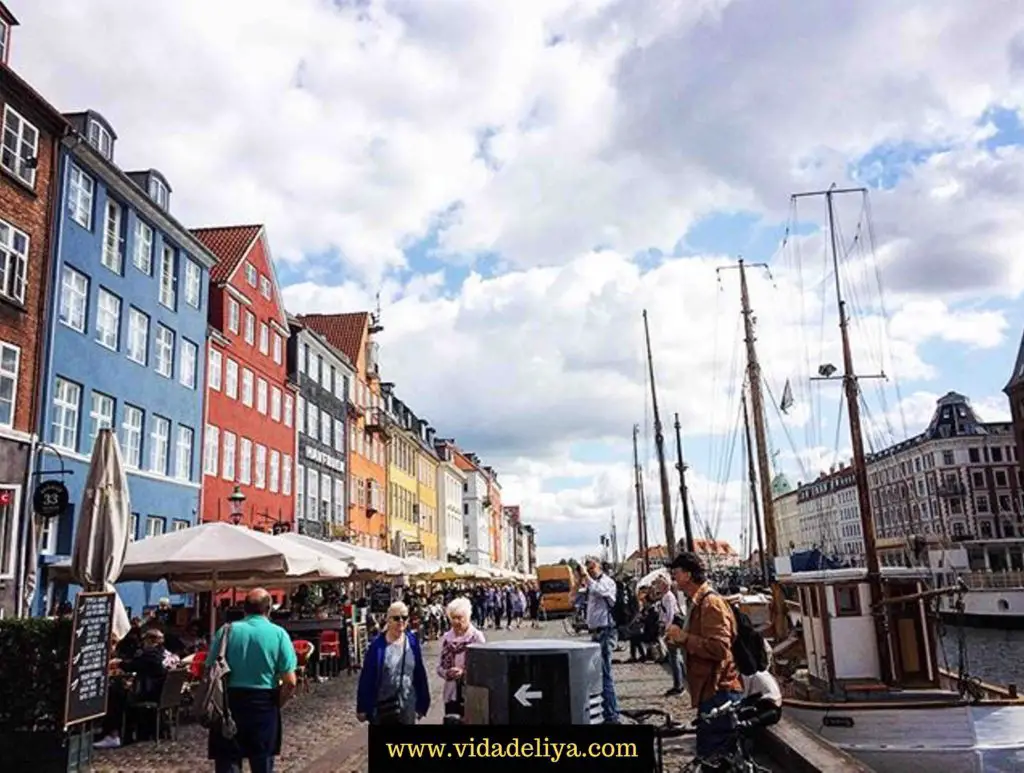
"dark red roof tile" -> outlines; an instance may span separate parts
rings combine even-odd
[[[210,273],[211,281],[219,284],[227,281],[247,253],[248,249],[263,229],[263,225],[243,225],[239,226],[216,227],[192,229],[191,233],[217,257],[218,261]]]
[[[300,322],[325,337],[330,344],[344,353],[354,365],[358,363],[363,339],[368,327],[369,312],[354,312],[335,314],[313,314],[298,316]]]

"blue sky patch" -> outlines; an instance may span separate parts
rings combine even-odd
[[[982,146],[990,151],[1001,147],[1008,146],[1024,145],[1024,125],[1018,112],[1000,107],[992,107],[984,113],[978,124],[982,126],[991,123],[996,129],[995,134],[983,142]]]

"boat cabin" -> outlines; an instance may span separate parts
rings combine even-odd
[[[882,644],[872,612],[870,588],[865,568],[850,568],[805,572],[790,572],[784,559],[779,559],[777,569],[779,583],[796,589],[807,660],[809,686],[836,698],[893,689],[926,689],[939,687],[941,665],[937,656],[936,625],[926,599],[918,595],[929,590],[930,571],[926,568],[882,567],[883,596],[887,600],[881,611],[889,649],[892,684],[887,686],[881,658]]]

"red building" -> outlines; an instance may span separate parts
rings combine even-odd
[[[294,519],[294,452],[296,439],[294,423],[296,388],[287,378],[286,353],[289,330],[264,227],[257,225],[195,229],[193,233],[219,260],[211,270],[205,430],[204,434],[202,512],[204,521],[228,520],[232,511],[228,500],[237,486],[245,497],[240,522],[258,530],[293,529]]]

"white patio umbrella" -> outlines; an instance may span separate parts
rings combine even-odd
[[[288,532],[276,537],[278,539],[302,546],[351,564],[355,573],[390,575],[401,575],[405,571],[401,559],[391,554],[381,551],[364,548],[339,541],[324,541],[305,535]]]
[[[129,529],[131,510],[127,479],[116,435],[109,429],[101,429],[96,438],[83,496],[71,562],[71,578],[87,591],[111,591],[115,593],[115,602],[112,632],[120,640],[131,629],[127,614],[114,586],[121,574],[129,541]]]

